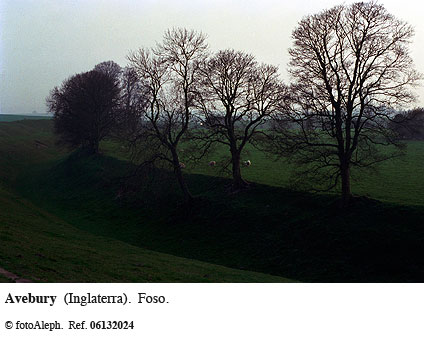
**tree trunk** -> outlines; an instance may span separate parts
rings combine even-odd
[[[344,162],[341,166],[341,171],[342,191],[341,208],[346,208],[349,206],[351,198],[350,174],[350,171],[349,164],[345,163]]]
[[[99,140],[97,137],[93,137],[89,140],[88,144],[87,149],[90,155],[91,154],[98,154],[99,150]]]
[[[241,173],[240,162],[241,164],[240,157],[240,153],[236,151],[233,150],[231,151],[232,155],[232,164],[233,182],[233,186],[234,190],[239,190],[244,188],[249,184],[242,178]]]
[[[85,153],[83,154],[94,155],[98,154],[99,150],[99,145],[98,141],[97,143],[93,141],[90,141],[85,144],[82,145],[82,149],[84,152]]]
[[[189,190],[184,178],[181,167],[179,159],[176,150],[172,150],[173,162],[174,168],[174,172],[176,176],[179,185],[183,194],[184,200],[187,202],[191,202],[193,199],[193,197]]]
[[[97,140],[94,144],[93,142],[92,149],[93,154],[98,154],[99,152],[99,143]]]
[[[182,173],[181,168],[182,167],[178,166],[174,169],[179,184],[184,196],[184,200],[186,201],[190,201],[194,198],[193,197],[189,190]]]

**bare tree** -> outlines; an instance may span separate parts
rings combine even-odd
[[[204,125],[209,130],[203,135],[204,139],[224,144],[228,146],[231,156],[233,187],[236,190],[244,188],[248,183],[242,178],[240,166],[242,151],[258,132],[258,128],[275,113],[279,103],[285,95],[285,88],[279,79],[278,68],[272,65],[258,64],[253,56],[239,51],[229,50],[222,50],[201,65],[202,77],[202,85],[198,99]]]
[[[180,143],[186,134],[193,119],[194,99],[197,94],[198,84],[198,63],[205,59],[207,50],[206,37],[201,33],[178,28],[166,31],[162,43],[152,50],[141,49],[127,56],[131,65],[137,73],[146,94],[146,103],[143,118],[139,123],[137,132],[133,133],[132,140],[138,151],[142,145],[142,150],[148,147],[151,152],[149,159],[165,161],[171,165],[186,201],[192,200],[192,196],[185,181],[182,171],[184,165],[179,156]]]
[[[321,177],[329,183],[323,189],[335,188],[341,180],[342,206],[347,206],[351,198],[351,167],[368,167],[397,154],[387,153],[377,145],[392,145],[400,147],[387,123],[394,117],[394,109],[415,99],[411,91],[421,76],[415,71],[407,48],[414,33],[411,26],[389,14],[383,6],[373,1],[338,6],[303,19],[292,33],[294,43],[289,52],[291,57],[290,70],[293,82],[289,96],[284,102],[280,117],[276,121],[275,128],[277,132],[273,139],[275,149],[304,167],[304,173],[316,178]]]
[[[118,125],[115,133],[119,141],[126,144],[128,143],[129,135],[136,131],[140,123],[140,119],[143,115],[147,100],[147,96],[148,94],[139,79],[136,71],[131,67],[125,67],[122,71],[120,76],[121,96],[118,120]]]
[[[94,154],[98,153],[100,141],[109,135],[116,125],[117,112],[120,101],[120,88],[118,83],[114,81],[111,77],[99,71],[92,70],[88,72],[75,75],[64,81],[60,88],[56,87],[51,91],[50,95],[47,99],[47,103],[50,112],[54,113],[54,129],[59,138],[58,143],[73,148],[82,147],[87,151]]]

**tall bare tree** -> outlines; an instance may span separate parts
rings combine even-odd
[[[115,133],[116,137],[123,143],[128,143],[129,135],[136,131],[139,125],[140,117],[142,117],[147,101],[146,102],[147,93],[139,79],[136,71],[131,66],[123,68],[120,76],[121,96],[117,130],[116,128]]]
[[[231,155],[231,160],[233,180],[233,188],[236,190],[244,188],[248,183],[241,176],[240,162],[242,151],[255,135],[262,124],[276,112],[279,103],[283,98],[286,92],[285,87],[279,79],[278,68],[272,65],[258,64],[253,56],[239,51],[229,50],[222,50],[201,65],[202,83],[198,101],[204,125],[208,130],[203,138],[227,145]]]
[[[178,28],[166,31],[162,42],[153,49],[141,49],[127,56],[137,74],[146,94],[146,104],[143,117],[140,121],[137,132],[133,134],[133,141],[137,144],[148,145],[152,153],[150,157],[153,161],[158,159],[169,163],[173,169],[186,201],[192,200],[192,196],[186,183],[182,171],[184,165],[179,156],[180,143],[186,134],[193,119],[194,99],[197,94],[199,79],[198,74],[199,62],[205,60],[207,48],[205,35],[192,30]]]
[[[281,114],[275,126],[278,133],[274,136],[274,145],[281,153],[294,159],[299,165],[306,166],[303,171],[313,177],[321,177],[328,182],[324,189],[334,188],[341,181],[342,206],[347,206],[351,198],[351,167],[368,167],[397,154],[384,153],[377,145],[390,145],[399,146],[392,132],[388,127],[388,123],[394,116],[394,109],[414,100],[414,96],[411,90],[417,83],[421,76],[414,69],[408,48],[413,32],[411,26],[389,14],[383,6],[371,1],[338,6],[303,19],[292,33],[294,43],[289,52],[291,57],[290,70],[293,83],[290,89],[290,96],[285,100]]]

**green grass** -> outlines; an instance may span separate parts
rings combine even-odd
[[[13,135],[9,141],[22,159],[13,159],[9,173],[0,172],[0,180],[13,189],[13,194],[41,212],[73,230],[59,237],[61,231],[53,231],[45,249],[38,252],[45,257],[53,237],[59,243],[56,250],[69,248],[74,256],[60,272],[64,279],[73,279],[72,266],[80,267],[75,273],[81,274],[83,268],[93,270],[88,279],[113,281],[128,274],[124,281],[133,281],[130,265],[134,265],[130,253],[152,252],[151,264],[160,257],[179,256],[187,263],[187,271],[183,272],[173,261],[169,261],[169,269],[162,272],[157,268],[150,273],[151,281],[248,281],[242,270],[254,271],[304,281],[424,281],[424,228],[422,222],[424,211],[417,199],[407,202],[408,189],[404,189],[404,182],[390,177],[397,195],[396,203],[384,203],[364,198],[359,198],[347,214],[339,210],[336,196],[302,193],[279,187],[286,185],[283,179],[279,182],[279,176],[288,176],[287,166],[282,161],[275,165],[258,151],[250,152],[253,165],[243,170],[249,180],[262,183],[255,183],[250,190],[234,195],[227,195],[228,179],[206,175],[217,173],[205,164],[187,174],[188,184],[199,197],[189,211],[181,205],[179,192],[172,175],[160,170],[152,181],[141,178],[134,185],[140,187],[125,199],[117,199],[121,176],[130,172],[132,167],[116,144],[107,143],[102,146],[106,155],[93,157],[69,156],[49,143],[45,148],[33,148],[34,136],[42,137],[45,128],[45,142],[51,141],[47,126],[28,126],[28,121],[2,126],[15,134],[21,133],[15,145]],[[41,216],[37,214],[33,221],[38,223],[25,228],[24,236],[11,238],[25,240],[14,246],[17,251],[32,239],[39,240],[49,229],[40,222]],[[4,252],[3,258],[14,273],[24,275],[42,261],[32,254],[26,270],[17,268],[23,259],[6,255],[13,254],[12,248]],[[217,264],[232,272],[243,272],[226,278],[224,272],[205,278],[203,273],[190,268],[198,261],[207,262],[207,266],[213,267]],[[418,159],[422,146],[418,143],[412,148],[416,155],[406,155],[407,165]],[[125,262],[122,271],[107,278],[109,262],[111,271],[119,271],[115,258]],[[32,273],[39,278],[57,281],[52,273],[48,276],[39,270]],[[264,274],[256,274],[250,281],[273,281]],[[411,177],[411,188],[419,195],[421,185]],[[24,228],[23,221],[17,221],[15,234]],[[0,167],[9,157],[5,154],[0,154]],[[376,177],[370,175],[371,181],[364,181],[364,189]],[[0,207],[0,214],[14,208]],[[69,255],[61,258],[56,263],[63,264]],[[20,220],[30,219],[23,215]],[[50,221],[46,225],[56,225]]]
[[[424,141],[412,141],[408,143],[406,156],[386,161],[380,165],[375,173],[361,173],[357,179],[352,182],[353,186],[353,192],[357,194],[366,196],[383,201],[404,205],[424,205]]]
[[[1,275],[0,276],[0,283],[9,283],[14,282],[9,279]]]
[[[280,282],[284,279],[263,274],[242,271],[145,250],[113,239],[91,234],[68,224],[59,218],[0,188],[0,202],[2,206],[0,217],[0,238],[2,246],[0,250],[0,266],[24,278],[42,282],[196,282],[220,282],[224,281],[239,282]],[[7,281],[3,276],[0,281]]]
[[[53,140],[50,133],[51,123],[47,121],[22,121],[15,123],[1,123],[0,128],[0,166],[5,167],[0,170],[0,240],[0,266],[22,277],[36,281],[71,282],[280,282],[286,279],[269,275],[233,269],[147,250],[110,237],[105,237],[94,227],[95,233],[91,233],[78,227],[78,223],[70,224],[54,214],[48,212],[15,193],[8,186],[15,187],[17,179],[39,173],[39,165],[46,166],[64,155],[54,147]],[[82,219],[90,218],[90,212],[83,214],[86,210],[81,210],[80,215]],[[35,140],[43,142],[43,147],[36,147]],[[58,198],[51,190],[47,198]],[[74,204],[68,204],[66,199],[62,203],[73,209]],[[9,282],[7,278],[0,276],[0,282]],[[41,188],[47,181],[37,181]]]
[[[387,202],[403,205],[424,205],[424,141],[412,141],[407,143],[407,154],[403,157],[392,159],[378,165],[376,172],[368,170],[355,170],[352,182],[352,194],[363,196]],[[291,165],[284,160],[277,160],[252,147],[248,147],[242,159],[252,161],[252,166],[242,168],[242,174],[246,180],[267,185],[288,188],[292,188],[290,178],[295,166]],[[224,157],[229,157],[225,148],[221,147],[213,154],[206,158],[199,164],[195,166],[188,166],[188,173],[198,173],[213,176],[224,176],[219,165],[212,167],[208,166],[209,160],[223,161]],[[332,193],[337,194],[338,190]]]

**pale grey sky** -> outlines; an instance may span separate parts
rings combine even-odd
[[[102,61],[113,60],[123,66],[127,65],[125,57],[129,51],[145,46],[151,46],[160,41],[165,30],[174,27],[184,27],[201,31],[207,35],[212,50],[232,48],[254,54],[258,60],[279,65],[283,78],[287,81],[286,67],[288,60],[287,50],[291,45],[291,32],[302,17],[344,2],[335,0],[290,0],[155,0],[0,0],[0,113],[29,113],[33,111],[46,112],[45,99],[51,89],[73,74],[89,70]],[[379,0],[391,13],[414,26],[416,33],[411,51],[417,69],[424,74],[424,5],[420,1],[404,0]],[[420,88],[418,106],[424,106],[424,88]]]

